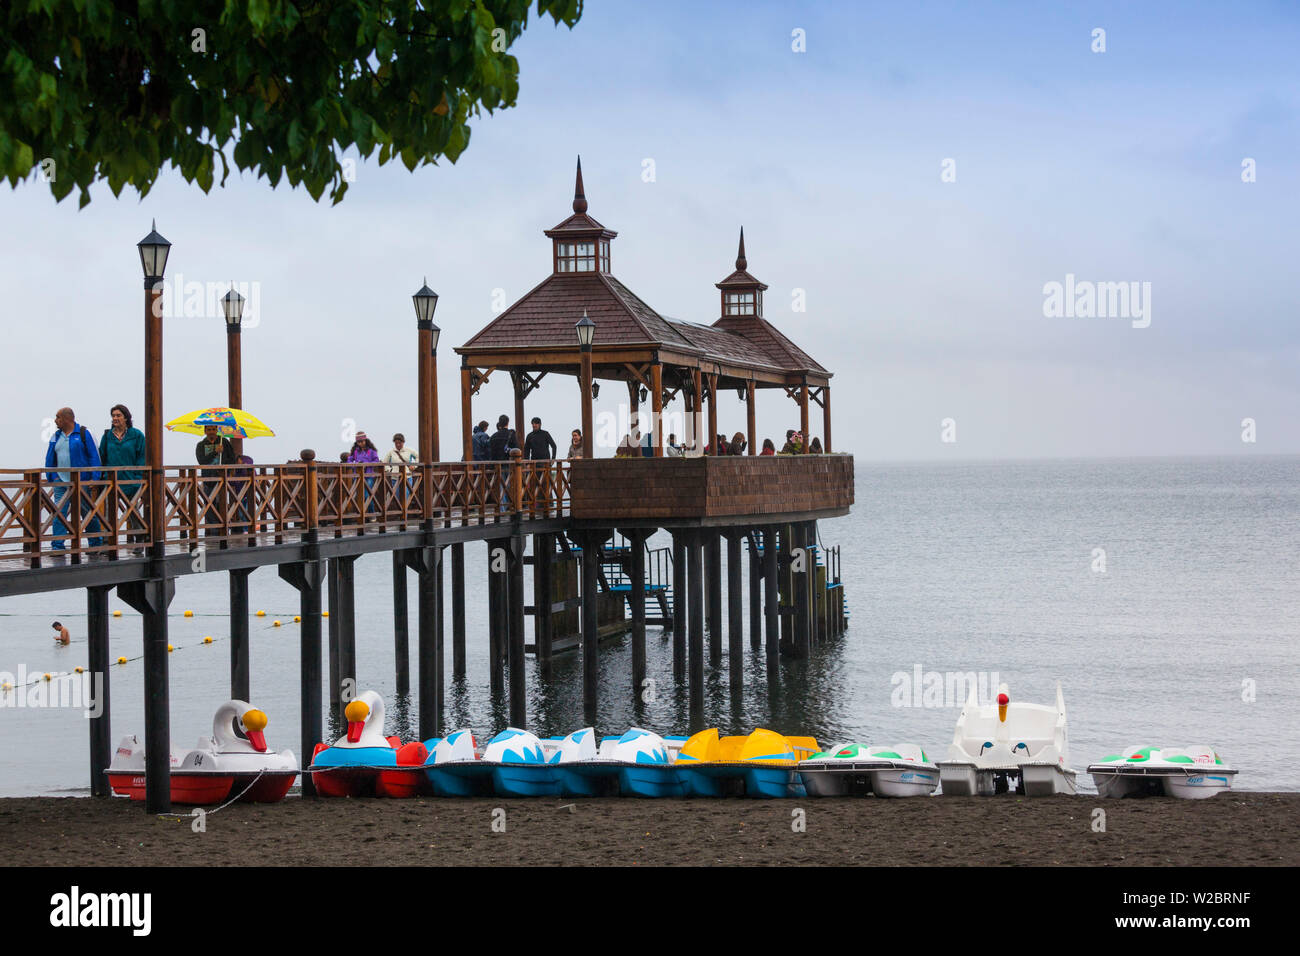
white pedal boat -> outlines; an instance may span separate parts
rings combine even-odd
[[[1206,746],[1192,746],[1180,749],[1140,746],[1126,749],[1122,754],[1109,756],[1087,768],[1101,796],[1108,798],[1161,795],[1185,799],[1204,799],[1229,790],[1238,771],[1226,765],[1213,748]]]
[[[1068,766],[1067,722],[1062,690],[1058,681],[1055,706],[1010,702],[1006,683],[1000,686],[995,704],[979,705],[974,685],[959,716],[946,760],[937,762],[943,794],[952,796],[991,795],[1012,791],[1029,796],[1045,796],[1076,793],[1076,771]]]
[[[268,721],[267,715],[247,702],[231,699],[222,704],[214,715],[212,737],[200,737],[195,748],[188,751],[180,751],[173,747],[170,754],[170,795],[173,803],[204,805],[219,802],[233,795],[246,802],[276,802],[284,798],[300,771],[292,750],[269,751],[264,734]],[[106,774],[115,793],[139,800],[145,798],[145,750],[143,742],[134,734],[120,740]]]
[[[882,797],[901,797],[924,796],[932,794],[939,784],[939,771],[918,744],[873,747],[845,742],[836,744],[797,765],[797,769],[809,796],[862,796],[870,793]]]

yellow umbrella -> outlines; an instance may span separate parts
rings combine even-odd
[[[242,438],[273,437],[275,433],[257,418],[246,411],[225,407],[212,407],[191,412],[181,416],[166,424],[168,430],[197,435],[204,435],[206,426],[216,426],[219,435],[230,438]]]

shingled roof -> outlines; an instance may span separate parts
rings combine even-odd
[[[637,345],[697,355],[704,360],[780,373],[814,372],[829,377],[829,373],[761,316],[724,316],[712,325],[666,319],[613,276],[601,271],[585,272],[555,272],[529,291],[456,351],[466,352],[521,348],[575,347],[574,324],[584,313],[597,324],[597,345]],[[579,159],[572,215],[544,234],[557,241],[585,237],[610,239],[617,235],[588,215]],[[742,229],[736,271],[716,286],[721,289],[768,288],[747,272]]]

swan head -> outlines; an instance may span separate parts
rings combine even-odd
[[[239,751],[246,747],[258,753],[265,753],[267,749],[264,732],[269,720],[264,712],[245,701],[229,700],[219,708],[214,718],[213,739],[219,752]]]
[[[358,743],[361,738],[365,724],[371,714],[371,709],[365,700],[358,698],[349,702],[344,711],[344,715],[347,721],[347,740],[351,743]]]

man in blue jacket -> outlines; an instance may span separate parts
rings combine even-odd
[[[68,516],[71,503],[65,499],[70,489],[73,468],[80,471],[80,481],[98,481],[101,477],[99,452],[86,427],[77,424],[72,408],[64,407],[55,414],[56,431],[49,444],[45,464],[48,471],[46,477],[54,486],[52,495],[60,511],[53,524],[53,533],[58,539],[51,544],[52,550],[63,552],[69,531],[63,519]],[[98,517],[93,517],[87,529],[92,535],[101,530]],[[99,547],[103,541],[99,536],[93,536],[87,539],[90,547]],[[83,500],[80,508],[83,518],[89,507],[89,503]],[[94,466],[93,470],[81,470],[86,466]]]

